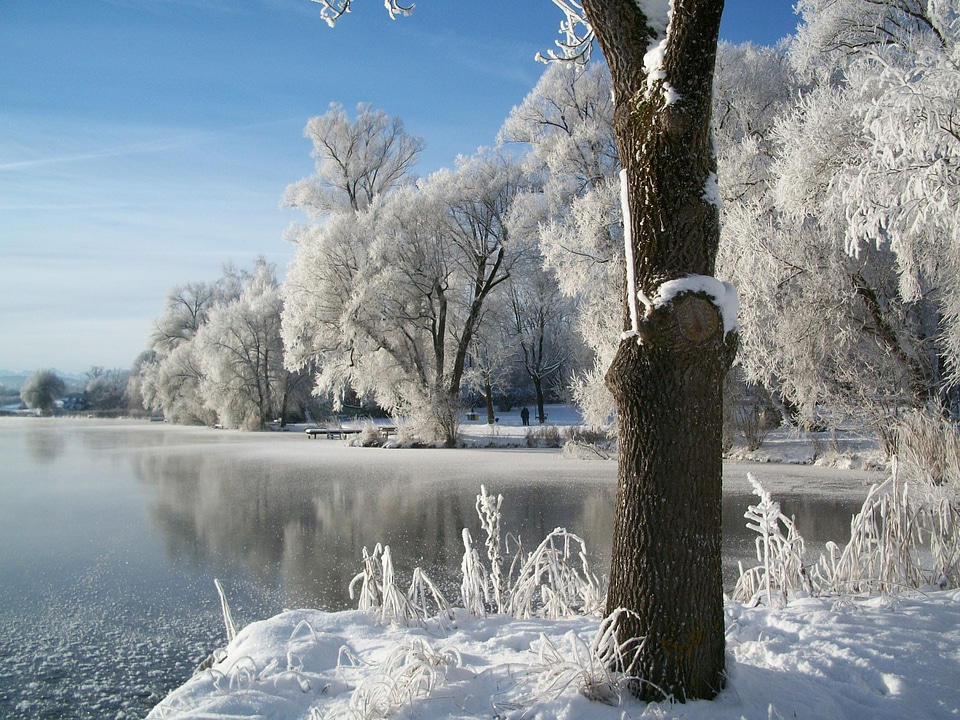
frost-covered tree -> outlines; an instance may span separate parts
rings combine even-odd
[[[509,208],[523,181],[521,169],[501,155],[487,153],[461,161],[456,170],[439,172],[415,186],[405,186],[373,203],[365,212],[333,214],[324,224],[304,229],[284,287],[286,303],[283,327],[289,367],[297,369],[314,362],[318,368],[317,386],[320,391],[338,393],[350,387],[361,394],[372,394],[383,407],[413,416],[424,439],[455,443],[457,411],[470,349],[478,331],[489,295],[508,277],[516,252],[509,235]]]
[[[151,372],[157,360],[156,350],[149,349],[141,351],[135,360],[130,371],[126,391],[131,411],[137,414],[151,410],[144,396],[144,386],[145,373]]]
[[[340,104],[332,103],[328,112],[309,121],[303,134],[313,142],[316,174],[288,187],[285,196],[286,205],[304,210],[310,217],[319,218],[331,213],[344,210],[358,212],[367,208],[377,196],[385,193],[408,177],[423,148],[423,139],[407,134],[401,120],[365,104],[358,105],[356,118],[352,121]]]
[[[587,0],[554,0],[565,12],[566,39],[560,50],[566,56],[588,53],[596,38],[610,68],[614,97],[614,126],[621,165],[626,280],[620,326],[624,332],[606,379],[616,402],[620,434],[619,478],[608,609],[627,608],[619,627],[620,638],[638,641],[638,652],[627,670],[637,679],[633,692],[647,699],[714,697],[723,686],[724,634],[720,540],[722,385],[737,346],[730,289],[712,278],[719,237],[719,213],[712,136],[710,130],[712,85],[722,0]],[[322,0],[329,23],[348,10],[352,0]],[[392,1],[387,4],[392,13],[406,10]]]
[[[141,366],[140,389],[144,407],[151,411],[162,412],[170,422],[185,424],[212,424],[216,422],[216,413],[204,405],[200,390],[203,373],[195,342],[198,333],[216,306],[230,301],[239,295],[243,280],[243,274],[231,266],[226,266],[220,279],[212,283],[193,282],[175,287],[167,296],[164,309],[155,321],[148,348],[154,351],[154,360]]]
[[[478,328],[468,355],[463,381],[464,391],[477,393],[484,404],[487,424],[493,426],[497,421],[495,397],[499,396],[508,402],[521,395],[526,389],[525,379],[517,372],[515,348],[511,331],[511,316],[507,291],[492,294],[485,303],[482,321]],[[516,269],[511,274],[511,280],[518,276]]]
[[[201,359],[195,341],[180,343],[170,352],[158,357],[154,363],[143,368],[142,379],[142,391],[145,402],[151,411],[161,412],[168,421],[178,424],[197,425],[214,425],[217,421],[216,412],[205,405],[200,390],[203,374]]]
[[[34,372],[25,382],[20,392],[21,399],[28,408],[39,410],[43,414],[49,414],[53,409],[55,401],[63,396],[66,390],[66,386],[63,380],[51,369],[42,369]]]
[[[546,421],[545,404],[545,393],[550,383],[559,381],[563,367],[576,359],[580,345],[575,336],[573,325],[577,307],[575,299],[563,295],[553,273],[543,268],[542,257],[533,253],[522,268],[517,269],[508,285],[510,317],[509,333],[516,350],[517,360],[533,387],[537,411],[535,417],[542,423]]]
[[[612,90],[606,65],[597,62],[586,64],[551,63],[535,87],[511,113],[500,132],[500,142],[524,143],[530,147],[525,162],[530,172],[542,178],[536,197],[524,202],[524,212],[539,214],[541,251],[546,265],[557,274],[563,294],[578,300],[577,329],[594,354],[593,365],[573,381],[574,397],[590,425],[605,426],[613,414],[613,402],[602,380],[616,350],[620,328],[619,309],[624,277],[623,246],[618,154],[614,135]]]
[[[230,266],[226,266],[222,277],[216,283],[192,282],[177,286],[168,294],[163,312],[154,322],[149,345],[160,353],[171,351],[180,344],[192,340],[206,320],[211,309],[219,303],[227,302],[237,296],[240,291],[241,277],[237,270]]]
[[[221,424],[248,429],[264,429],[271,420],[285,417],[291,389],[295,386],[295,378],[284,368],[282,339],[280,332],[282,305],[275,267],[261,259],[247,280],[239,297],[213,309],[196,337],[197,351],[201,359],[202,377],[199,388],[205,406],[215,411]]]
[[[755,234],[773,223],[778,216],[772,194],[774,179],[772,168],[781,148],[776,127],[782,116],[790,112],[803,89],[784,49],[719,43],[714,88],[714,122],[718,161],[720,194],[723,202],[721,242],[717,260],[718,276],[733,282],[739,288],[741,328],[738,363],[748,369],[746,376],[749,382],[762,384],[775,393],[774,397],[792,409],[784,412],[786,420],[794,420],[792,397],[784,393],[784,383],[775,364],[782,355],[770,357],[772,350],[766,343],[773,336],[787,337],[786,326],[796,319],[796,330],[810,319],[804,312],[806,305],[795,306],[790,295],[777,285],[783,278],[776,269],[765,266],[772,239],[769,235],[759,240]],[[776,318],[787,307],[796,308],[789,318]],[[785,232],[779,238],[789,245],[789,233]],[[798,341],[782,349],[792,351],[799,345]]]
[[[305,376],[288,372],[284,365],[280,327],[282,304],[274,266],[260,259],[251,273],[226,266],[221,278],[212,283],[191,283],[175,288],[168,296],[164,311],[155,322],[150,348],[138,359],[131,388],[148,411],[162,412],[170,422],[188,424],[220,424],[258,430],[275,417],[285,422],[288,412],[301,409],[308,393]]]
[[[903,407],[930,407],[942,411],[955,404],[960,328],[958,268],[958,135],[955,124],[960,86],[954,3],[882,1],[868,2],[800,2],[805,22],[786,55],[804,80],[802,91],[773,127],[776,162],[771,164],[765,192],[753,190],[747,202],[729,207],[725,219],[724,266],[743,287],[743,364],[749,376],[782,393],[810,414],[819,402],[838,406],[868,419],[887,440],[894,415]]]
[[[100,366],[93,366],[86,374],[88,381],[85,388],[85,399],[88,407],[95,410],[106,411],[125,409],[128,405],[127,387],[130,373],[126,370],[120,369],[107,369]]]
[[[713,111],[718,163],[721,169],[719,184],[724,210],[737,207],[754,199],[768,197],[771,183],[771,167],[778,153],[779,145],[774,129],[780,117],[792,109],[798,96],[805,86],[801,83],[784,50],[747,44],[737,45],[721,42],[718,51],[715,75]],[[738,239],[723,233],[720,246],[736,245]]]

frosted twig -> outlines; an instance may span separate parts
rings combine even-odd
[[[236,629],[225,593],[219,580],[214,577],[214,583],[219,595],[221,603],[221,608],[224,621],[228,644],[233,641],[236,635]]]

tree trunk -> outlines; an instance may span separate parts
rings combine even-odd
[[[489,373],[484,372],[483,378],[484,380],[484,391],[483,395],[485,403],[488,425],[493,425],[496,421],[494,406],[492,396],[492,388],[490,382]]]
[[[736,348],[736,333],[726,333],[717,305],[703,293],[686,292],[648,313],[634,305],[628,289],[623,308],[625,330],[637,330],[623,341],[605,379],[617,404],[620,444],[617,500],[607,613],[625,607],[618,629],[619,640],[637,639],[639,651],[627,671],[638,679],[632,690],[646,700],[712,698],[723,688],[724,628],[721,569],[722,385]],[[709,193],[715,169],[710,128],[712,80],[722,0],[675,0],[661,78],[649,82],[643,62],[653,34],[635,0],[583,0],[583,6],[609,64],[615,92],[615,126],[620,156],[627,182],[631,244],[627,267],[635,288],[653,299],[664,282],[690,275],[712,275],[719,238],[719,212]],[[678,99],[668,104],[667,84]]]
[[[541,377],[534,375],[532,376],[535,391],[537,406],[537,418],[540,424],[545,424],[546,416],[544,406],[544,396]]]
[[[722,482],[722,382],[732,357],[731,348],[723,344],[722,326],[711,302],[689,294],[657,318],[657,328],[648,328],[643,345],[625,341],[607,375],[607,383],[616,398],[620,428],[618,488],[607,613],[624,607],[636,614],[621,617],[620,638],[646,638],[630,674],[642,679],[634,689],[641,698],[660,700],[665,693],[679,699],[712,697],[721,689],[724,664],[724,621],[722,601],[721,532]]]

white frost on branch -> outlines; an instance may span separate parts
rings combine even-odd
[[[350,11],[352,0],[311,0],[321,5],[321,17],[330,27],[334,27],[337,20],[342,16]],[[384,0],[384,5],[391,18],[394,19],[399,15],[407,16],[411,14],[414,8],[414,3],[407,6],[401,5],[395,0]]]
[[[545,55],[537,52],[535,59],[541,62],[548,63],[554,61],[575,62],[585,64],[589,61],[595,36],[593,28],[588,21],[581,5],[575,0],[553,0],[554,4],[563,12],[564,18],[561,22],[559,31],[566,39],[556,41],[559,52],[551,50]]]
[[[628,174],[626,169],[621,169],[620,174],[621,191],[620,195],[623,219],[625,261],[627,281],[627,294],[631,323],[631,330],[627,336],[636,335],[639,329],[639,320],[637,302],[637,293],[635,273],[635,265],[633,252],[631,218],[629,195]]]

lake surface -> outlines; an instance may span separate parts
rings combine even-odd
[[[502,530],[520,536],[529,551],[554,527],[564,527],[585,538],[596,575],[606,574],[617,470],[613,462],[569,460],[550,450],[392,450],[349,448],[336,441],[306,439],[299,433],[253,434],[125,421],[0,418],[0,718],[142,718],[164,695],[190,677],[195,667],[226,640],[214,578],[224,585],[238,627],[295,606],[337,610],[353,607],[346,588],[359,569],[362,547],[388,543],[401,578],[418,565],[448,590],[448,598],[456,602],[463,526],[482,541],[474,504],[481,485],[504,496]],[[753,536],[744,526],[743,513],[754,500],[744,476],[754,471],[797,522],[814,558],[825,539],[845,540],[851,513],[858,509],[870,477],[789,466],[725,465],[724,534],[726,580],[732,584],[738,560],[753,562]]]

